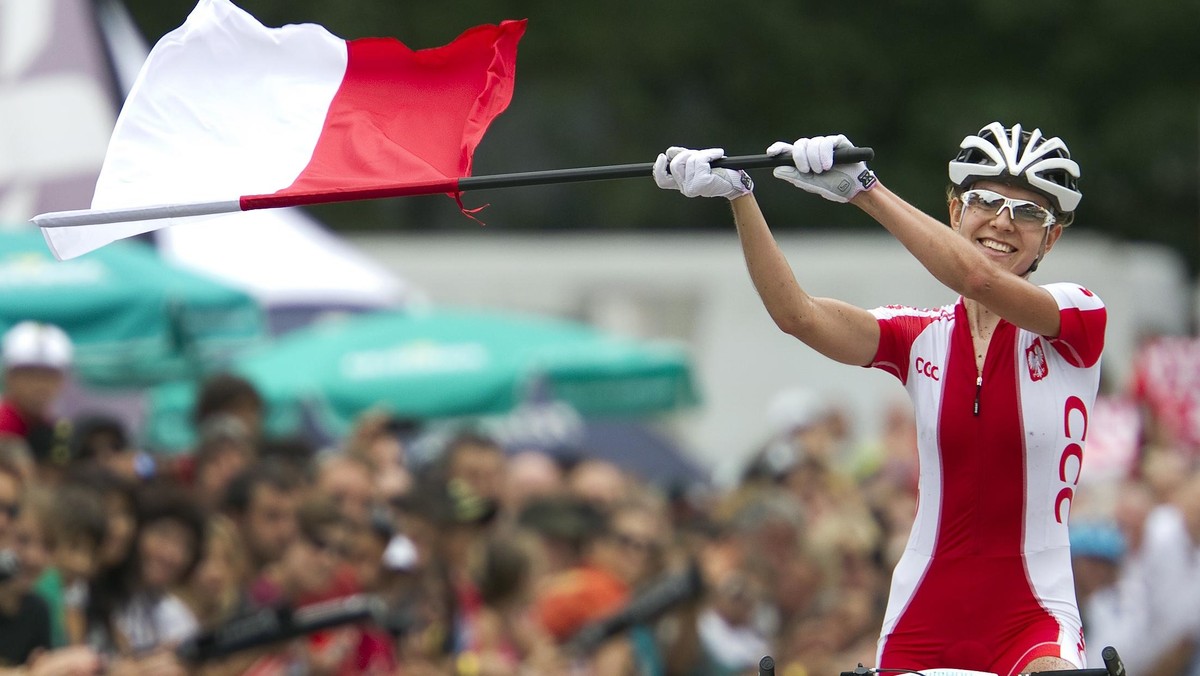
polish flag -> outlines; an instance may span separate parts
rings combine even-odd
[[[188,220],[249,209],[310,204],[358,198],[457,192],[457,178],[469,176],[473,152],[492,120],[508,106],[513,90],[517,44],[525,29],[525,20],[473,27],[444,47],[414,51],[391,37],[345,41],[314,24],[268,28],[227,0],[200,0],[183,25],[163,37],[150,53],[117,120],[89,210],[43,215],[35,218],[56,258],[71,259],[110,242]]]

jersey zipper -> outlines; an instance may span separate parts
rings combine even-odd
[[[979,416],[980,412],[980,402],[982,383],[982,375],[977,375],[976,389],[973,412],[973,416]]]

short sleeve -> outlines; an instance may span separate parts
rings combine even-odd
[[[870,310],[877,321],[881,333],[875,356],[868,366],[890,372],[905,384],[907,379],[907,369],[912,345],[925,328],[939,316],[937,311],[921,310],[904,306],[886,306]]]
[[[1060,311],[1060,330],[1058,336],[1048,339],[1052,347],[1071,365],[1082,368],[1090,368],[1098,362],[1103,351],[1107,319],[1106,309],[1100,298],[1084,287],[1070,283],[1057,283],[1043,286],[1055,299]]]

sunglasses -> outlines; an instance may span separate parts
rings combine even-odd
[[[966,208],[992,215],[999,215],[1004,209],[1008,209],[1011,220],[1017,226],[1030,229],[1051,227],[1057,220],[1051,211],[1032,201],[1009,198],[993,191],[982,189],[972,189],[962,193],[961,198]]]

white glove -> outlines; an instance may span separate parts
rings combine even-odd
[[[767,149],[766,153],[773,156],[785,152],[791,152],[795,166],[780,166],[773,169],[773,175],[809,192],[817,194],[832,201],[844,203],[854,198],[859,192],[870,189],[876,182],[875,174],[869,170],[864,162],[849,164],[834,165],[833,157],[835,149],[852,148],[853,144],[842,134],[812,138],[800,138],[793,144],[776,142]]]
[[[654,164],[652,173],[658,188],[678,190],[686,197],[724,197],[731,200],[753,191],[753,182],[745,172],[726,168],[712,168],[710,162],[724,156],[724,151],[720,147],[703,150],[694,150],[678,147],[669,147],[665,153],[659,154]]]

